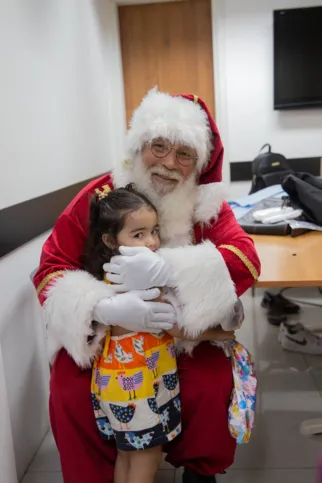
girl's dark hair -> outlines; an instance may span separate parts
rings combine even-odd
[[[155,206],[142,194],[136,191],[132,184],[122,188],[112,190],[104,197],[100,199],[101,194],[96,194],[91,198],[90,205],[89,230],[84,259],[84,269],[101,281],[104,277],[103,264],[110,261],[111,257],[119,253],[118,249],[109,247],[102,241],[102,235],[107,234],[112,244],[116,244],[117,236],[122,229],[123,229],[126,215],[139,209],[145,207],[157,212]]]

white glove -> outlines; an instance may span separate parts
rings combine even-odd
[[[176,317],[174,308],[169,304],[161,302],[154,302],[152,301],[160,296],[160,290],[156,289],[145,291],[134,291],[116,295],[112,297],[101,299],[96,305],[93,311],[93,320],[106,325],[117,325],[134,332],[145,332],[156,333],[162,330],[171,330],[176,322]]]
[[[171,286],[170,277],[171,270],[169,265],[156,253],[145,247],[120,247],[119,251],[121,255],[114,256],[109,263],[104,264],[103,268],[106,273],[107,279],[114,284],[120,284],[116,287],[116,291],[125,292],[132,290],[142,290],[149,289],[153,287]]]

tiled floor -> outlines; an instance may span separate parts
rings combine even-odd
[[[315,469],[318,455],[322,453],[322,436],[307,439],[300,434],[299,426],[302,421],[308,418],[322,417],[322,357],[309,357],[298,354],[284,352],[279,345],[277,339],[278,329],[267,324],[264,311],[260,306],[261,291],[257,291],[256,298],[252,299],[249,293],[243,298],[246,315],[245,322],[238,336],[239,340],[246,345],[253,354],[257,363],[259,386],[256,427],[251,443],[238,449],[234,466],[228,471],[227,475],[218,477],[219,483],[316,483]],[[59,458],[51,434],[46,437],[22,483],[63,483],[60,471]],[[313,326],[320,324],[322,331],[322,308],[304,306],[300,320],[306,325]],[[155,483],[181,483],[181,469],[176,472],[164,463]],[[309,297],[317,302],[322,303],[321,296],[315,290],[292,290],[287,293],[293,296]]]

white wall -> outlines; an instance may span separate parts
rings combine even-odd
[[[102,51],[104,65],[103,80],[107,90],[108,106],[108,114],[109,122],[108,126],[109,132],[109,147],[108,156],[110,168],[123,157],[124,140],[126,129],[126,117],[125,102],[121,51],[119,30],[118,9],[116,2],[113,0],[94,0],[94,6],[99,25],[100,44]]]
[[[119,97],[119,87],[121,74],[117,60],[117,36],[110,46],[106,48],[106,32],[102,32],[101,16],[104,20],[104,27],[111,25],[111,30],[117,35],[115,18],[116,6],[108,0],[3,0],[0,4],[0,76],[1,80],[0,105],[1,148],[0,153],[0,209],[105,172],[111,166],[114,156],[120,153],[120,140],[125,129],[125,117],[123,105],[123,96]],[[111,88],[111,78],[118,83],[116,88]]]
[[[0,209],[49,192],[107,171],[115,159],[122,156],[125,121],[121,59],[118,38],[117,6],[111,0],[3,0],[0,4],[0,76],[1,80],[0,99]],[[37,267],[43,241],[47,235],[43,235],[0,259],[0,483],[15,483],[21,478],[48,429],[48,388],[49,372],[43,322],[36,294],[29,278],[30,272]]]
[[[0,426],[0,481],[4,483],[16,483],[16,474],[20,479],[48,429],[48,385],[49,373],[44,326],[40,306],[37,299],[35,290],[29,278],[30,274],[38,265],[41,247],[46,235],[42,235],[19,249],[4,257],[0,261],[0,281],[1,285],[0,298]]]
[[[262,145],[267,142],[271,143],[274,151],[282,153],[288,157],[322,156],[322,109],[298,111],[273,111],[273,9],[321,5],[321,0],[214,0],[214,35],[218,54],[214,61],[220,62],[220,71],[217,70],[216,87],[216,99],[220,116],[218,120],[219,126],[224,134],[226,153],[230,161],[244,161],[253,159]]]

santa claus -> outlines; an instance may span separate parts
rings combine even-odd
[[[90,396],[91,366],[100,348],[107,326],[115,324],[134,331],[151,331],[169,324],[169,309],[162,311],[162,303],[147,302],[142,291],[155,287],[171,287],[175,290],[184,326],[190,335],[197,335],[208,328],[220,324],[228,331],[236,322],[234,309],[239,296],[252,286],[259,274],[259,263],[252,241],[241,229],[225,199],[225,191],[221,182],[223,155],[223,147],[216,125],[204,102],[194,95],[173,96],[153,90],[145,97],[133,116],[127,138],[127,160],[115,168],[112,175],[108,174],[92,182],[79,193],[58,219],[52,233],[44,245],[39,268],[34,281],[45,314],[48,331],[48,343],[52,366],[50,386],[50,420],[59,451],[65,483],[112,483],[116,453],[113,443],[101,440],[95,422]],[[236,442],[229,433],[227,415],[232,387],[232,371],[230,362],[218,347],[206,342],[194,348],[192,355],[182,353],[178,359],[182,408],[183,434],[168,445],[166,458],[174,467],[185,467],[183,483],[215,482],[215,474],[223,471],[233,463]],[[108,264],[106,270],[111,281],[120,285],[120,295],[110,296],[108,285],[95,279],[83,270],[83,253],[88,231],[89,199],[93,193],[127,185],[130,181],[154,203],[158,210],[163,248],[157,254],[143,248],[121,250],[122,254]]]

